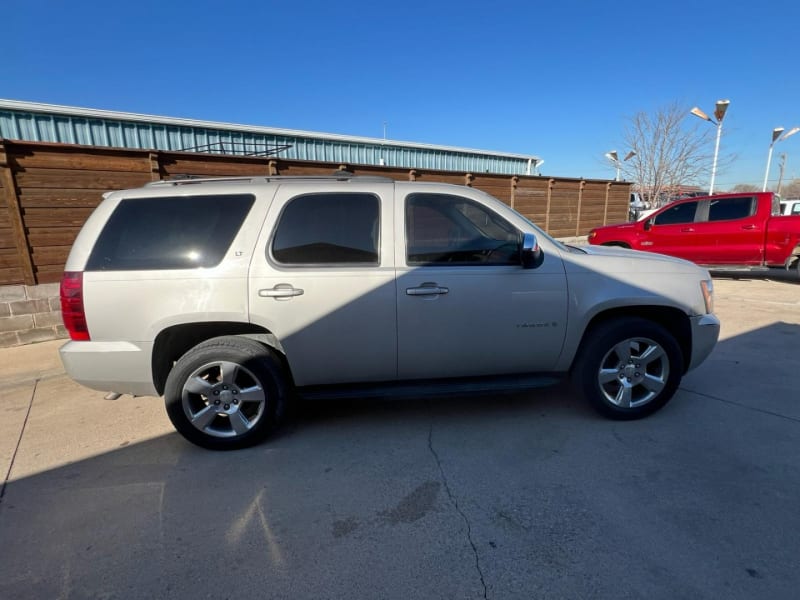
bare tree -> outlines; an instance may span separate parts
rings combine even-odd
[[[758,192],[762,190],[759,186],[751,184],[736,184],[731,190],[732,193]]]
[[[688,120],[689,111],[677,102],[658,109],[652,114],[641,112],[629,118],[622,137],[625,147],[636,152],[635,156],[620,164],[626,179],[634,182],[634,188],[652,208],[662,205],[670,194],[675,194],[684,186],[706,184],[711,169],[715,129],[699,122],[695,125]],[[718,159],[718,170],[728,159]]]
[[[800,179],[795,178],[785,184],[781,188],[781,196],[784,198],[800,198]]]

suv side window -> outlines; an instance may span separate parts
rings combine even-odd
[[[379,262],[380,221],[379,217],[380,203],[377,195],[366,193],[316,193],[297,196],[289,201],[280,215],[271,246],[271,254],[274,260],[281,264],[297,266],[347,264],[377,266]]]
[[[657,216],[653,222],[657,225],[664,225],[690,223],[694,222],[698,202],[687,202],[685,203],[677,204]]]
[[[408,195],[406,202],[406,259],[408,265],[511,265],[520,264],[519,251],[519,231],[495,213],[479,204],[463,197],[441,194],[420,193]]]
[[[101,271],[154,270],[208,268],[218,265],[226,253],[254,202],[254,195],[218,195],[134,198],[121,200],[100,234],[87,262],[86,271]]]
[[[739,198],[728,198],[710,201],[709,214],[708,221],[714,221],[733,220],[747,218],[753,214],[754,202],[754,198],[750,197],[743,197]]]

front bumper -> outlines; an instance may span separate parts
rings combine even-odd
[[[705,315],[690,317],[690,322],[692,337],[692,348],[690,360],[687,371],[691,370],[700,365],[711,353],[718,340],[720,332],[720,320],[713,314],[707,314]]]

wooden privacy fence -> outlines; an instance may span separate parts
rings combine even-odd
[[[555,237],[585,236],[591,228],[609,223],[626,221],[628,213],[630,184],[622,182],[477,173],[460,173],[366,165],[341,165],[337,163],[178,152],[153,151],[5,140],[0,139],[0,285],[53,283],[59,281],[70,248],[80,228],[107,191],[141,186],[149,181],[180,176],[312,175],[329,174],[341,167],[358,175],[379,175],[401,180],[444,182],[470,186],[487,192],[513,207]]]

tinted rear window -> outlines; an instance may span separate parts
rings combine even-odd
[[[716,200],[712,200],[710,204],[708,221],[712,221],[733,220],[746,218],[752,215],[756,205],[755,198],[746,197],[740,198],[727,198]]]
[[[206,195],[208,196],[142,198],[122,200],[112,214],[100,235],[89,258],[86,271],[115,270],[153,270],[207,268],[219,265],[254,201],[253,195]]]
[[[289,202],[281,215],[272,244],[272,254],[275,260],[283,264],[296,265],[353,264],[374,265],[379,264],[379,216],[380,204],[377,196],[366,193],[319,193],[298,196]]]

